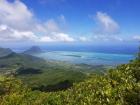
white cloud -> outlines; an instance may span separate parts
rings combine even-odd
[[[71,37],[67,34],[62,33],[52,32],[51,35],[42,37],[40,39],[41,42],[71,42],[75,41],[75,39]]]
[[[75,41],[75,39],[71,37],[67,34],[61,33],[52,33],[52,39],[54,39],[56,41],[71,42]]]
[[[33,15],[31,11],[30,12],[26,5],[21,2],[22,1],[16,0],[15,1],[11,3],[6,0],[0,0],[0,24],[5,24],[11,27],[20,29],[29,28],[30,21],[31,23],[32,21]]]
[[[116,36],[114,36],[113,39],[117,41],[124,41],[124,39],[120,37]]]
[[[105,33],[109,34],[113,34],[118,32],[119,30],[119,26],[117,22],[107,14],[102,12],[97,12],[96,16],[96,20],[99,25],[99,28],[101,29],[97,30],[101,33],[107,34]]]
[[[32,14],[24,4],[18,0],[16,0],[12,3],[10,3],[6,0],[1,0],[0,3],[0,8],[1,12],[0,16],[3,17],[1,16],[7,17],[2,19],[7,21],[5,22],[9,21],[7,22],[11,22],[12,20],[21,21],[27,20],[26,21],[29,19],[29,21],[32,17]]]
[[[118,36],[115,36],[111,35],[113,36],[103,35],[93,35],[91,39],[95,41],[120,41],[118,42],[124,41],[124,39]]]
[[[75,39],[71,37],[67,34],[63,33],[55,32],[50,33],[50,35],[42,36],[37,36],[31,31],[19,31],[15,29],[13,29],[9,27],[4,25],[0,25],[0,32],[1,38],[0,36],[0,41],[5,41],[3,42],[10,41],[26,41],[41,42],[71,42],[75,41]]]
[[[48,20],[45,24],[47,30],[52,31],[56,31],[54,32],[60,31],[59,27],[57,23],[54,19],[49,19],[51,20]]]
[[[0,41],[24,41],[22,40],[31,41],[31,40],[34,41],[38,39],[39,38],[35,35],[34,34],[34,33],[30,31],[19,31],[8,26],[4,25],[0,25]]]
[[[134,35],[132,39],[138,41],[140,41],[140,35],[138,36],[137,34],[135,37]]]
[[[113,35],[115,36],[111,35],[91,35],[93,36],[89,36],[87,37],[83,36],[79,37],[79,41],[84,42],[100,42],[105,41],[103,42],[112,41],[116,41],[121,42],[125,40],[120,36],[117,36]]]
[[[38,32],[42,34],[48,34],[52,32],[61,32],[61,29],[58,23],[53,19],[51,19],[47,20],[47,21],[43,23],[38,23],[36,22],[32,25],[34,25],[31,30],[34,32],[38,33]]]
[[[47,36],[42,36],[44,37],[41,37],[39,41],[42,42],[53,42],[55,41],[51,38]]]
[[[71,42],[75,40],[68,35],[69,34],[64,33],[61,30],[59,24],[54,19],[50,19],[43,23],[39,21],[41,20],[36,19],[35,15],[28,8],[24,3],[19,0],[16,0],[12,2],[8,2],[7,0],[0,0],[0,40],[1,42],[12,41],[24,42],[28,41],[41,42],[47,42],[62,41],[66,41]],[[62,15],[60,15],[60,20],[64,22],[65,21],[65,17]]]
[[[5,25],[0,25],[0,31],[6,30],[7,28],[7,26]]]
[[[98,42],[105,41],[124,41],[124,40],[121,36],[120,37],[118,33],[120,28],[119,24],[110,16],[106,13],[101,12],[97,12],[95,16],[94,17],[90,15],[89,16],[90,18],[94,18],[94,19],[97,24],[96,28],[94,29],[94,33],[93,31],[91,38],[90,36],[90,40]],[[87,41],[87,38],[81,38],[81,40],[83,40]]]
[[[90,39],[86,37],[82,36],[78,38],[80,39],[79,40],[83,42],[87,42],[91,40]]]

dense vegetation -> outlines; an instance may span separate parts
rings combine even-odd
[[[5,77],[1,76],[0,81],[0,96],[1,94],[0,101],[0,105],[140,105],[140,53],[138,53],[138,55],[135,60],[133,60],[128,64],[124,64],[119,66],[114,69],[108,70],[108,72],[104,73],[104,75],[95,74],[91,74],[85,81],[78,83],[73,84],[73,86],[69,89],[61,91],[51,92],[42,92],[35,89],[36,90],[31,90],[29,87],[24,84],[19,80],[18,80],[13,77]],[[68,83],[68,81],[64,81],[64,83]]]

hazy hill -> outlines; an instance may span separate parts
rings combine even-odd
[[[12,53],[13,53],[11,49],[7,48],[0,48],[0,58],[3,57],[10,55]]]
[[[24,66],[29,67],[27,66],[32,67],[38,67],[40,65],[41,67],[41,64],[45,65],[45,61],[44,60],[37,57],[32,56],[30,55],[24,54],[20,54],[13,52],[12,53],[8,53],[4,55],[6,56],[1,56],[0,59],[0,67],[7,67],[20,66]]]
[[[43,52],[41,48],[37,46],[33,46],[27,50],[22,53],[27,54],[31,54],[42,53]]]

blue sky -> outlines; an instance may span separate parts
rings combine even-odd
[[[137,43],[140,39],[140,5],[140,0],[33,0],[1,0],[0,3],[0,43],[5,44],[3,43],[10,44],[12,43],[17,44],[23,44],[27,43],[31,44],[35,44],[62,43],[84,43],[99,44],[128,43]]]
[[[35,15],[39,18],[44,21],[51,18],[55,18],[60,15],[63,14],[67,20],[72,31],[89,31],[89,29],[94,28],[95,26],[95,22],[90,19],[89,16],[92,15],[94,16],[99,11],[106,13],[110,16],[121,25],[122,28],[124,28],[124,30],[129,31],[131,32],[129,29],[131,28],[132,32],[138,31],[140,27],[139,23],[140,23],[139,18],[140,20],[140,12],[139,14],[140,8],[140,1],[138,0],[35,0],[33,3],[32,0],[23,0],[23,1],[30,9],[34,11]],[[135,30],[134,28],[135,26]]]

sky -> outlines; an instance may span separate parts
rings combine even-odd
[[[57,44],[64,43],[64,44],[68,43],[73,45],[76,44],[91,44],[95,45],[102,44],[108,44],[108,45],[116,43],[119,44],[125,43],[126,44],[131,44],[138,43],[140,40],[140,0],[0,0],[0,46],[12,45],[21,46],[19,45],[36,44],[52,44],[56,43]]]

